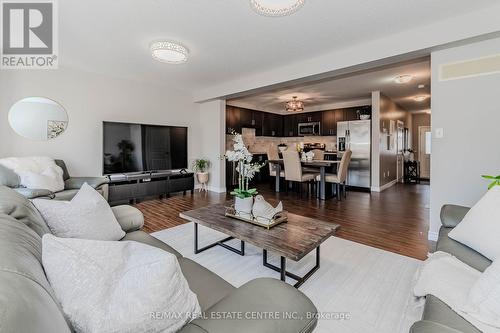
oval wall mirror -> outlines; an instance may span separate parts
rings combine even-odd
[[[8,117],[11,128],[18,134],[24,137],[35,140],[47,140],[55,138],[61,135],[66,130],[68,123],[68,116],[66,110],[58,103],[50,99],[43,97],[29,97],[18,101],[10,109]]]

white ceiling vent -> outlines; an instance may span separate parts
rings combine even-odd
[[[440,65],[440,69],[439,76],[440,81],[454,80],[459,79],[493,74],[500,73],[500,54],[490,56],[468,60],[454,63]]]

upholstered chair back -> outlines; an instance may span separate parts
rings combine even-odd
[[[314,153],[313,160],[324,160],[324,151],[319,149],[315,149],[311,151]]]
[[[341,162],[339,163],[338,176],[339,182],[342,183],[346,181],[348,172],[348,168],[351,160],[352,152],[351,150],[346,150],[341,159]]]
[[[285,172],[285,179],[289,181],[297,181],[302,182],[302,170],[300,158],[298,152],[294,150],[287,151],[282,152],[283,157]]]

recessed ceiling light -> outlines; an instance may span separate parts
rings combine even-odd
[[[153,42],[150,47],[151,53],[153,58],[158,61],[171,64],[180,64],[186,62],[188,58],[189,53],[188,49],[179,43],[171,41],[160,41],[156,42]]]
[[[410,82],[413,78],[413,76],[409,74],[403,74],[405,75],[400,75],[395,77],[394,80],[396,83],[400,84],[404,84]]]
[[[420,84],[419,83],[418,88],[421,89],[425,88],[425,85],[424,84]]]
[[[306,0],[250,0],[250,3],[253,9],[259,14],[264,16],[277,17],[290,15],[300,9],[304,4]]]
[[[428,96],[421,95],[419,96],[415,96],[413,99],[417,102],[421,102],[425,101],[428,97]]]

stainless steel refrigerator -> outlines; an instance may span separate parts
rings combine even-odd
[[[347,185],[364,188],[371,188],[371,120],[357,120],[355,121],[346,121],[337,123],[337,140],[338,158],[341,158],[345,150],[350,149],[352,153],[351,161],[349,165],[347,181]]]

